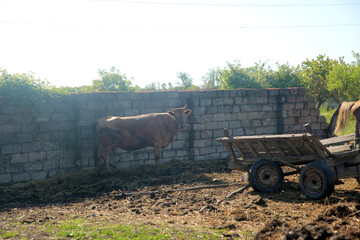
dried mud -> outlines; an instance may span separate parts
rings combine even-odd
[[[230,171],[226,168],[227,162],[223,160],[202,162],[178,161],[174,160],[162,166],[160,174],[155,175],[152,167],[146,166],[137,169],[116,171],[109,175],[102,175],[94,170],[73,175],[64,175],[45,180],[0,187],[0,226],[8,226],[9,219],[16,219],[25,225],[27,238],[46,239],[50,236],[34,230],[37,225],[49,221],[61,221],[72,215],[92,221],[107,221],[113,223],[158,225],[165,223],[175,227],[182,227],[224,229],[222,238],[263,239],[360,239],[360,189],[356,179],[344,179],[342,183],[335,186],[335,191],[330,198],[323,200],[309,200],[302,194],[298,185],[299,175],[286,177],[281,191],[270,193],[259,193],[250,188],[230,199],[223,200],[230,193],[247,184],[243,179],[243,172]],[[230,186],[218,188],[196,189],[201,186],[228,184]],[[130,192],[145,193],[141,194],[125,195]]]

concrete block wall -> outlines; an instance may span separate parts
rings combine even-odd
[[[305,93],[305,89],[299,88],[273,89],[258,90],[248,89],[228,90],[194,91],[131,92],[117,92],[76,94],[67,96],[58,102],[47,102],[38,113],[25,109],[20,109],[5,105],[0,105],[0,183],[7,184],[17,182],[48,178],[63,172],[76,172],[81,170],[94,168],[95,162],[93,155],[94,144],[93,123],[96,119],[105,116],[128,116],[156,112],[167,112],[170,107],[176,108],[186,105],[193,110],[188,119],[187,130],[179,131],[175,136],[171,144],[161,152],[161,162],[165,162],[174,158],[182,160],[200,160],[225,158],[229,155],[222,145],[216,142],[216,138],[224,135],[223,129],[228,127],[230,135],[258,135],[305,132],[303,124],[310,121],[315,129],[320,135],[327,126],[324,116],[320,116],[313,99]],[[132,152],[127,152],[116,148],[111,155],[110,160],[111,164],[118,168],[127,168],[146,163],[153,163],[154,156],[152,147]]]

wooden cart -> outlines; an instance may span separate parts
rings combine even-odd
[[[331,195],[334,190],[334,182],[340,179],[354,177],[359,181],[360,173],[360,149],[353,147],[354,134],[321,140],[315,135],[308,133],[300,134],[265,135],[257,136],[239,136],[218,138],[217,141],[222,143],[229,152],[229,168],[244,171],[248,171],[249,182],[255,191],[268,192],[277,190],[281,187],[284,176],[300,173],[300,187],[303,193],[310,199],[321,199]],[[283,173],[282,166],[287,166],[295,170],[294,171]]]

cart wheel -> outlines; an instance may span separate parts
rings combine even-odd
[[[301,171],[300,176],[300,188],[307,198],[314,199],[322,199],[329,196],[333,193],[334,189],[334,174],[327,165],[320,162],[312,162],[304,166]]]
[[[249,182],[252,187],[255,191],[262,192],[268,192],[275,191],[281,188],[283,181],[284,177],[283,172],[280,166],[275,162],[267,160],[262,160],[255,162],[252,166],[249,171]]]

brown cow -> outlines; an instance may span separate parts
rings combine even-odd
[[[109,172],[109,155],[112,148],[118,147],[127,151],[137,150],[148,146],[150,147],[154,147],[154,154],[157,172],[159,168],[160,150],[168,146],[177,131],[185,129],[186,118],[192,111],[185,106],[182,108],[171,109],[166,113],[153,113],[135,116],[123,117],[110,116],[98,119],[95,123],[95,133],[98,146],[96,153],[97,160],[103,159],[105,162],[107,171]]]

